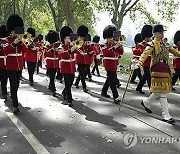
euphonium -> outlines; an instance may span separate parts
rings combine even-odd
[[[77,48],[78,48],[78,49],[82,47],[84,43],[83,38],[82,40],[79,36],[76,40],[72,41],[73,45]]]
[[[27,32],[24,33],[26,34],[21,35],[21,39],[23,43],[31,44],[32,43],[32,39],[31,34],[30,34]]]

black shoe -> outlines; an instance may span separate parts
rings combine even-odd
[[[98,77],[100,77],[100,74],[98,74]]]
[[[137,82],[135,81],[130,81],[131,84],[137,84]]]
[[[72,102],[68,102],[68,106],[71,107],[73,106]]]
[[[6,100],[7,99],[7,95],[2,95],[1,99],[5,99]]]
[[[78,90],[79,88],[79,87],[76,83],[75,86]]]
[[[83,90],[85,93],[88,92],[88,89],[84,88],[83,89]]]
[[[163,121],[169,123],[170,124],[174,124],[175,122],[176,121],[172,118],[171,118],[167,120],[165,119],[163,119]]]
[[[119,97],[115,99],[114,98],[114,103],[117,104],[119,104],[121,101]]]
[[[53,97],[56,97],[57,95],[57,93],[55,92],[53,92]]]
[[[95,75],[94,72],[91,72],[92,75]]]
[[[92,82],[92,79],[89,79],[89,82]]]
[[[60,80],[60,83],[63,83],[63,80]]]
[[[172,89],[172,90],[176,90],[173,86]]]
[[[145,92],[144,92],[140,89],[135,88],[137,89],[135,90],[142,94],[145,94]]]
[[[142,100],[141,104],[148,113],[152,113],[151,109],[147,108],[144,104]]]
[[[102,96],[106,97],[107,98],[111,98],[109,97],[111,96],[106,93],[102,92],[101,95]]]
[[[30,82],[30,86],[33,86],[33,82]]]
[[[13,107],[13,113],[15,114],[19,112],[20,112],[19,108],[17,107]]]

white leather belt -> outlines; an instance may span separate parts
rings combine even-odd
[[[76,60],[74,59],[61,59],[62,62],[74,62]]]
[[[46,57],[45,60],[48,60],[46,59],[51,60],[58,60],[58,58]]]
[[[22,56],[22,53],[11,53],[13,54],[9,54],[6,56],[10,56],[14,57],[18,56]]]
[[[133,58],[138,58],[142,56],[139,56],[133,55]]]
[[[104,57],[105,60],[118,60],[118,57]]]
[[[80,54],[85,55],[87,55],[87,53],[82,53],[84,52],[80,53]]]
[[[6,56],[0,56],[0,58],[4,59],[4,65],[6,65]]]

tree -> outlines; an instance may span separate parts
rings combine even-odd
[[[157,17],[153,17],[152,13],[149,12],[151,12],[158,11],[156,13],[167,21],[172,21],[174,16],[173,15],[175,14],[178,7],[179,2],[175,0],[155,0],[154,2],[154,6],[153,11],[152,11],[152,7],[151,9],[148,9],[149,3],[153,3],[153,1],[147,0],[100,0],[94,5],[96,6],[98,5],[97,9],[108,11],[112,16],[111,20],[113,24],[117,26],[118,29],[120,29],[122,25],[124,17],[128,15],[130,15],[130,17],[134,22],[137,18],[137,13],[139,18],[143,17],[143,18],[147,24],[148,23],[153,24],[158,22],[158,20],[154,19]]]

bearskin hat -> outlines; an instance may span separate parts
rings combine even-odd
[[[134,40],[135,44],[139,43],[143,41],[141,34],[142,33],[139,33],[135,35]]]
[[[7,31],[10,33],[15,30],[15,27],[24,27],[23,19],[19,16],[19,15],[15,14],[10,16],[9,17],[6,24],[7,28]]]
[[[174,44],[175,44],[179,43],[177,42],[180,41],[180,30],[176,32],[174,36]]]
[[[8,35],[8,33],[6,29],[6,25],[1,25],[0,28],[0,38],[6,38]]]
[[[87,34],[86,39],[86,41],[91,41],[91,35],[89,34]]]
[[[72,30],[69,26],[66,26],[62,27],[62,28],[60,32],[60,35],[62,43],[64,44],[64,39],[66,36],[70,36],[70,34],[74,32]]]
[[[154,25],[153,28],[153,33],[158,32],[163,32],[167,30],[164,30],[163,25],[157,24],[158,25]]]
[[[152,37],[153,36],[152,32],[152,28],[153,29],[151,25],[146,25],[142,28],[141,33],[141,35],[143,40],[147,37]]]
[[[32,38],[33,37],[37,36],[34,34],[36,33],[35,29],[30,27],[30,28],[27,29],[27,32],[31,34]]]
[[[115,26],[113,25],[109,25],[105,27],[103,31],[103,38],[105,39],[114,37],[113,36],[113,32],[117,30]]]
[[[59,41],[59,35],[57,31],[51,30],[50,30],[47,35],[46,37],[48,42],[51,44],[56,42]]]
[[[41,34],[38,35],[39,41],[42,41],[43,39],[43,35]]]
[[[95,35],[93,38],[92,42],[97,43],[99,43],[100,39],[100,36]]]
[[[86,37],[88,33],[88,27],[84,26],[86,25],[82,25],[78,27],[77,32],[78,36],[82,37]]]

